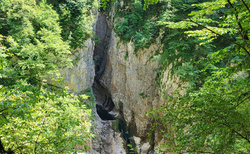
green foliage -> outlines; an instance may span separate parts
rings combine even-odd
[[[134,148],[132,144],[127,144],[127,147],[129,147],[130,151],[131,154],[136,153],[138,152],[138,148]]]
[[[10,36],[14,41],[14,43],[8,45],[9,56],[4,58],[9,62],[10,67],[5,69],[4,72],[1,73],[3,77],[20,78],[26,78],[35,79],[33,78],[40,79],[41,77],[52,76],[58,76],[59,74],[58,69],[64,66],[72,66],[69,58],[66,57],[70,54],[68,43],[63,41],[60,35],[61,29],[57,21],[58,20],[58,16],[54,10],[53,11],[51,7],[44,3],[40,3],[38,5],[33,1],[31,0],[24,4],[23,1],[17,0],[11,3],[7,0],[1,2],[0,8],[4,18],[3,19],[4,24],[0,30],[6,36]]]
[[[161,12],[159,8],[158,10],[156,5],[154,5],[150,7],[150,11],[147,11],[143,10],[143,5],[142,1],[138,0],[136,0],[136,1],[132,3],[126,5],[131,5],[131,7],[127,10],[122,10],[125,9],[120,6],[117,7],[118,12],[116,12],[116,18],[117,18],[115,26],[115,30],[116,34],[120,37],[122,41],[127,42],[132,41],[135,47],[135,52],[136,52],[140,49],[146,48],[155,41],[155,39],[159,34],[159,28],[155,21],[156,19],[151,20],[155,14],[159,15]],[[124,18],[125,19],[120,19],[120,18]]]
[[[61,82],[59,69],[72,66],[71,60],[68,58],[71,54],[68,40],[63,41],[61,35],[62,31],[58,21],[60,16],[44,1],[38,3],[34,0],[15,0],[11,1],[7,0],[2,0],[0,4],[0,34],[0,51],[0,140],[0,153],[10,152],[17,153],[70,153],[80,151],[73,148],[79,145],[83,145],[86,151],[88,148],[87,146],[90,139],[94,136],[90,131],[91,124],[90,123],[91,110],[84,105],[89,96],[85,95],[81,96],[81,101],[74,95],[70,93],[64,88],[57,87],[52,84],[47,83],[45,79],[49,78],[57,82]]]
[[[158,0],[144,0],[144,10],[146,10],[149,6],[151,4],[158,3],[160,1]]]
[[[90,123],[86,120],[89,118],[91,110],[86,108],[86,107],[83,103],[79,101],[77,97],[72,94],[68,93],[65,89],[54,91],[47,89],[43,89],[39,90],[26,83],[20,82],[11,87],[3,87],[1,84],[0,91],[0,103],[1,101],[0,110],[0,121],[1,125],[0,130],[1,142],[6,151],[9,148],[16,153],[38,153],[75,152],[74,146],[79,145],[86,145],[87,141],[93,136],[89,131]]]
[[[164,17],[166,17],[158,21],[159,24],[164,25],[168,23],[173,23],[173,27],[168,26],[162,30],[162,36],[163,52],[158,54],[159,58],[160,66],[159,70],[163,73],[166,69],[170,68],[169,78],[174,76],[172,75],[178,75],[183,81],[188,82],[193,85],[200,84],[202,78],[200,72],[199,74],[199,69],[202,69],[203,66],[195,62],[200,61],[200,57],[203,57],[215,50],[222,48],[229,43],[222,42],[218,39],[218,45],[214,46],[203,44],[204,45],[199,44],[203,41],[193,36],[189,36],[189,35],[185,33],[186,30],[182,28],[185,27],[191,29],[190,26],[183,22],[187,20],[188,16],[187,16],[192,10],[199,9],[192,5],[200,2],[195,0],[189,1],[184,1],[180,0],[178,1],[173,1],[169,6],[168,4],[169,11],[166,11]],[[158,79],[160,83],[163,74],[159,73],[160,74]],[[181,24],[176,24],[174,23],[179,23]]]
[[[109,2],[114,1],[116,0],[101,0],[101,5],[103,10],[105,11]]]
[[[168,100],[172,103],[166,103],[158,112],[164,113],[164,117],[156,117],[160,120],[172,125],[173,130],[165,130],[165,133],[167,133],[166,140],[176,141],[167,144],[172,147],[172,151],[179,151],[186,150],[190,152],[200,151],[205,152],[226,153],[230,152],[243,153],[249,153],[249,130],[250,126],[249,119],[250,108],[249,103],[250,99],[249,95],[250,88],[249,90],[250,81],[246,74],[239,75],[238,77],[233,77],[228,73],[229,69],[215,69],[211,76],[209,76],[203,86],[196,91],[190,90],[188,92],[185,96],[175,95],[179,98],[174,98],[169,97]],[[174,132],[175,136],[172,135]]]
[[[148,95],[144,93],[140,93],[139,96],[141,96],[144,100],[147,96],[148,98]]]
[[[175,152],[200,153],[204,152],[211,153],[249,153],[250,145],[249,137],[250,125],[249,120],[250,108],[249,103],[250,99],[249,56],[249,21],[250,17],[249,2],[239,1],[229,1],[218,0],[211,2],[198,3],[195,1],[189,1],[191,3],[189,8],[184,1],[177,1],[172,2],[172,9],[175,14],[166,12],[166,21],[160,21],[161,24],[165,24],[170,32],[165,33],[164,42],[164,49],[163,53],[159,53],[161,68],[164,72],[171,64],[171,73],[176,75],[184,82],[183,89],[179,88],[173,96],[165,95],[166,103],[161,107],[152,111],[153,116],[161,125],[167,127],[163,130],[165,141],[170,141],[163,144],[169,152]],[[181,5],[177,2],[182,2]]]
[[[128,51],[127,51],[125,56],[124,59],[127,60],[128,58]]]
[[[7,61],[6,57],[11,57],[14,55],[10,53],[8,48],[5,46],[3,45],[7,45],[15,43],[14,42],[12,38],[11,37],[7,37],[0,34],[0,70],[2,70],[6,69],[6,67],[8,64],[8,59]],[[0,76],[1,77],[2,77],[1,73]]]
[[[92,15],[92,11],[98,7],[98,1],[96,0],[62,0],[56,1],[52,0],[48,0],[48,4],[49,3],[53,5],[53,9],[55,9],[59,15],[60,26],[62,27],[62,31],[61,35],[62,35],[64,41],[69,41],[69,44],[72,49],[80,48],[84,46],[84,41],[91,37],[93,32],[92,27],[94,21],[94,17]]]

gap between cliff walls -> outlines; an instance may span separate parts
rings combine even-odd
[[[103,122],[107,121],[107,123],[111,121],[112,123],[109,127],[114,131],[119,132],[120,135],[123,139],[123,146],[128,151],[125,153],[132,153],[131,148],[131,140],[127,132],[126,123],[124,119],[121,107],[116,107],[114,101],[113,103],[112,95],[109,90],[107,86],[103,80],[103,77],[105,74],[107,63],[110,39],[111,35],[111,31],[107,22],[105,14],[102,12],[100,12],[96,24],[96,37],[97,41],[94,49],[94,53],[93,60],[95,64],[95,73],[94,82],[92,86],[93,92],[95,96],[96,106],[96,112],[102,121]]]
[[[116,120],[115,116],[109,113],[113,110],[115,106],[110,93],[106,87],[101,82],[101,80],[105,72],[106,67],[107,63],[107,59],[109,44],[111,34],[111,30],[109,28],[106,20],[106,16],[102,13],[100,13],[97,20],[96,27],[96,36],[98,37],[99,41],[95,46],[93,59],[95,64],[95,73],[94,82],[92,87],[95,95],[96,101],[96,109],[97,113],[102,120]]]

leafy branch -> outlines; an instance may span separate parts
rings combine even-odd
[[[250,96],[247,97],[240,102],[235,106],[234,105],[235,108],[242,104],[243,102],[250,98]]]
[[[190,17],[186,16],[189,20],[188,22],[191,22],[199,26],[200,27],[204,28],[205,29],[206,29],[214,34],[215,34],[224,39],[230,42],[231,43],[232,43],[238,46],[244,50],[248,55],[249,56],[250,56],[250,52],[247,51],[247,49],[234,41],[231,40],[216,32],[203,25],[192,20]]]
[[[244,5],[250,14],[250,9],[249,8],[245,2],[244,0],[240,0]]]
[[[241,37],[245,44],[248,48],[250,51],[250,48],[247,42],[246,41],[246,40],[250,40],[249,39],[246,33],[245,33],[243,37],[243,33],[242,35],[243,31],[244,31],[242,26],[240,22],[239,21],[238,15],[235,13],[237,12],[236,7],[233,7],[232,2],[231,4],[230,0],[227,0],[227,1],[231,8],[235,10],[234,13],[235,17],[237,21],[238,27],[240,28],[240,32],[239,32]]]
[[[249,144],[250,142],[250,140],[246,137],[244,136],[240,133],[234,129],[229,126],[229,125],[225,123],[220,123],[223,125],[229,128],[230,129],[242,138],[245,139]]]

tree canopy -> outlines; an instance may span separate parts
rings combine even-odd
[[[124,1],[123,6],[116,2],[112,3],[117,7],[117,15],[116,32],[120,39],[127,42],[132,41],[136,49],[142,49],[147,47],[154,42],[153,40],[161,38],[162,51],[157,52],[152,60],[159,60],[160,67],[159,68],[157,81],[164,91],[165,84],[163,78],[168,78],[178,83],[179,87],[173,95],[168,93],[168,89],[160,94],[165,97],[165,103],[161,107],[148,112],[160,127],[166,126],[161,130],[166,141],[162,146],[166,148],[164,152],[203,153],[249,153],[250,145],[250,120],[248,115],[250,115],[250,93],[249,62],[250,44],[249,37],[250,5],[249,1],[240,0],[190,1],[177,0],[173,1],[145,0],[138,0],[134,2]],[[164,76],[166,70],[170,76]],[[150,12],[152,16],[146,16]],[[154,10],[156,4],[158,9]]]
[[[91,126],[91,106],[85,104],[90,96],[85,95],[77,96],[63,87],[58,87],[63,79],[60,74],[60,69],[73,66],[70,57],[74,48],[81,47],[79,44],[83,44],[83,40],[87,40],[90,36],[84,36],[90,32],[91,27],[90,22],[86,23],[82,20],[73,27],[77,29],[79,36],[72,32],[74,42],[62,33],[72,33],[67,25],[61,26],[62,22],[54,7],[45,1],[25,0],[2,0],[0,4],[0,87],[0,153],[69,153],[88,149],[88,142],[93,136],[90,130]],[[82,18],[82,16],[87,16],[81,7],[79,13],[74,13],[73,10],[67,12],[67,17],[73,14],[78,18]],[[74,1],[66,1],[59,3],[62,5],[69,5]],[[79,145],[85,146],[83,149],[74,148]],[[46,82],[49,77],[55,84]],[[88,1],[80,1],[85,4]],[[70,23],[74,26],[74,20]],[[67,10],[66,7],[61,9]],[[71,17],[72,20],[76,17]]]
[[[191,50],[187,47],[184,51],[175,47],[175,52],[166,51],[166,54],[160,55],[164,64],[173,64],[173,73],[178,75],[186,86],[184,89],[186,94],[180,94],[181,87],[175,92],[174,96],[166,96],[166,103],[160,108],[153,111],[152,114],[159,113],[157,119],[166,125],[170,123],[171,127],[164,131],[167,142],[163,145],[169,147],[167,151],[184,152],[193,153],[197,152],[220,153],[228,153],[232,152],[241,153],[249,153],[250,145],[250,120],[248,115],[250,114],[250,97],[249,58],[250,54],[249,28],[250,12],[249,8],[250,4],[249,1],[239,0],[218,0],[214,1],[194,2],[191,6],[186,6],[184,1],[177,1],[184,5],[180,8],[175,0],[171,2],[174,11],[168,13],[169,19],[158,23],[165,25],[172,30],[177,31],[183,31],[182,39],[195,39],[199,42],[191,42],[197,50],[202,53],[188,55],[189,58],[183,54],[178,53],[183,51],[187,53]],[[189,11],[185,12],[188,7],[194,7]],[[156,1],[148,1],[149,4]],[[173,20],[176,17],[180,18]],[[185,42],[184,45],[189,45]],[[169,60],[171,56],[172,60]]]

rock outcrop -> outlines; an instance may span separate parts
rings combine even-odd
[[[85,46],[87,47],[80,49],[76,50],[73,56],[71,57],[74,65],[73,68],[61,70],[61,74],[65,77],[64,86],[70,87],[68,88],[78,94],[82,93],[85,89],[92,86],[94,79],[95,72],[93,58],[94,45],[95,45],[94,41],[90,39],[89,39],[85,42]]]
[[[159,99],[157,95],[157,86],[155,81],[156,75],[155,69],[158,67],[158,63],[150,60],[150,58],[159,47],[156,45],[152,45],[147,49],[139,51],[135,55],[133,45],[132,43],[122,44],[112,28],[112,23],[108,23],[112,30],[108,33],[109,41],[105,41],[102,36],[99,36],[103,47],[97,45],[99,56],[95,52],[96,69],[102,70],[101,74],[96,73],[95,79],[99,82],[94,84],[93,89],[96,96],[97,104],[103,107],[106,99],[110,97],[114,106],[111,112],[108,112],[115,118],[110,121],[104,121],[97,118],[97,129],[99,129],[99,143],[102,143],[102,148],[102,150],[95,150],[101,153],[116,153],[115,149],[124,148],[118,152],[121,153],[127,153],[132,150],[136,151],[139,153],[148,153],[154,150],[154,132],[151,130],[152,126],[152,122],[145,112],[158,105]],[[102,30],[106,25],[103,21],[105,16],[102,13],[99,17],[99,23],[97,20],[97,34],[98,32],[98,25],[102,22]],[[125,120],[123,130],[115,128],[119,120]],[[106,90],[96,90],[98,86],[97,84]],[[100,50],[105,50],[103,49],[108,48],[104,55]],[[133,148],[128,147],[127,144],[130,144]],[[103,148],[104,144],[110,145]],[[106,97],[99,92],[105,93]],[[100,56],[104,60],[100,61]],[[153,134],[150,136],[147,134],[149,133]],[[124,146],[120,146],[121,143]],[[107,151],[101,151],[104,149]]]
[[[153,152],[158,143],[159,135],[152,130],[152,120],[147,116],[146,112],[160,105],[160,98],[157,93],[159,89],[156,84],[155,80],[157,73],[155,70],[158,66],[158,62],[150,60],[155,51],[159,49],[159,45],[155,44],[151,45],[148,49],[140,50],[135,54],[133,44],[131,43],[122,43],[116,35],[112,27],[113,23],[107,21],[107,17],[102,13],[100,12],[95,24],[96,33],[99,38],[99,42],[95,43],[89,39],[86,43],[86,48],[78,51],[73,59],[77,59],[74,69],[70,69],[61,72],[66,75],[65,84],[72,90],[77,93],[81,93],[85,88],[92,86],[96,99],[96,107],[94,110],[94,128],[95,138],[92,142],[92,149],[88,153],[112,154],[127,153],[134,152],[144,154]]]

